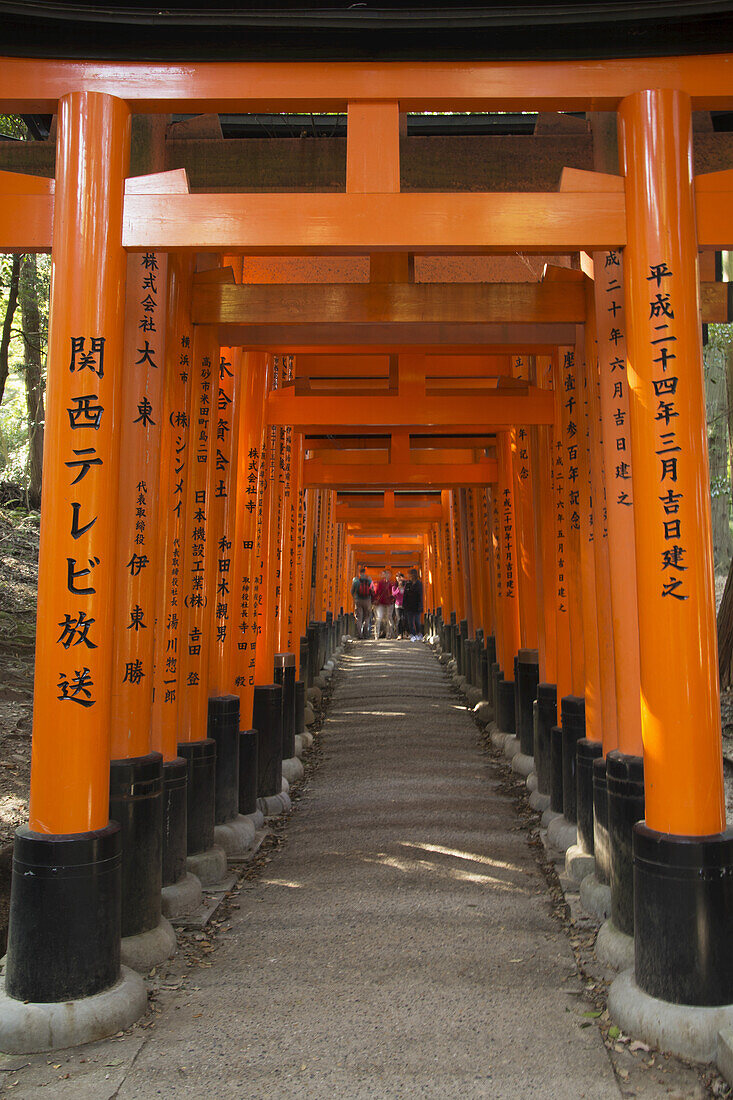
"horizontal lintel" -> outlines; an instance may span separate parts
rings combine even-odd
[[[385,251],[419,254],[484,254],[516,252],[546,254],[619,249],[627,243],[623,193],[463,193],[357,194],[334,193],[248,194],[127,194],[124,201],[123,246],[130,251],[187,251],[272,255],[343,254],[361,255]],[[33,193],[4,194],[0,209],[0,251],[49,251],[52,245],[53,195]],[[699,247],[708,249],[733,250],[733,204],[730,191],[701,190],[696,197]]]
[[[326,350],[357,352],[366,348],[394,353],[413,350],[417,345],[423,350],[452,351],[485,349],[504,354],[552,354],[556,346],[575,343],[576,325],[546,324],[508,325],[372,324],[332,326],[327,324],[291,325],[218,326],[221,346],[239,346],[288,354],[314,353]]]
[[[558,323],[577,324],[585,322],[585,296],[582,284],[526,283],[418,283],[242,285],[201,285],[193,288],[192,321],[203,324],[283,324],[438,323]]]
[[[531,388],[526,395],[505,394],[498,392],[484,396],[417,397],[408,403],[397,397],[380,397],[371,404],[370,415],[379,419],[379,423],[369,422],[372,432],[386,432],[394,428],[408,428],[415,432],[423,428],[452,427],[468,433],[485,434],[517,425],[550,424],[554,423],[554,396],[552,392]],[[342,397],[297,396],[290,391],[274,391],[268,396],[267,407],[268,422],[294,428],[312,434],[326,428],[346,433],[356,427],[363,428],[366,413],[359,401],[345,402]]]
[[[55,114],[59,98],[75,90],[104,92],[127,100],[135,111],[145,113],[344,111],[349,102],[398,100],[402,112],[426,111],[535,110],[547,111],[614,110],[625,96],[651,88],[677,88],[691,95],[695,109],[732,109],[733,103],[731,76],[733,61],[730,54],[588,60],[471,62],[150,62],[5,58],[0,61],[0,108],[5,114]]]

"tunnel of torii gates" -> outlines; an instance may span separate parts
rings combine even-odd
[[[60,1043],[47,1022],[59,1002],[102,1003],[92,1037],[119,1029],[145,1010],[143,982],[121,964],[148,935],[170,952],[162,915],[223,871],[220,859],[250,842],[259,816],[285,804],[281,773],[303,728],[304,694],[350,621],[350,581],[358,565],[420,568],[428,629],[493,707],[499,732],[519,735],[523,754],[534,755],[538,788],[577,830],[581,852],[596,852],[596,878],[610,883],[613,922],[635,941],[635,994],[645,1003],[733,1008],[733,838],[725,822],[701,323],[728,319],[726,287],[714,282],[713,253],[733,247],[733,169],[693,175],[691,111],[733,107],[730,55],[591,62],[296,64],[0,61],[2,111],[57,116],[55,178],[0,172],[0,251],[48,251],[53,256],[29,826],[17,831],[0,1049],[32,1049]],[[340,193],[189,193],[185,170],[128,176],[132,113],[159,114],[177,111],[347,111],[346,190]],[[565,170],[557,192],[400,192],[401,111],[586,110],[594,127],[596,171]],[[516,253],[549,256],[541,282],[415,283],[414,257],[503,256]],[[242,261],[280,255],[307,264],[370,256],[370,282],[246,285]],[[89,1035],[69,1025],[64,1042]]]

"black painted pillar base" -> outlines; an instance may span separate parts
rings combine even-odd
[[[256,729],[240,730],[239,739],[239,813],[244,816],[254,814],[257,809],[258,763],[258,733]]]
[[[163,763],[162,862],[162,887],[169,886],[180,881],[186,875],[187,833],[187,764],[185,759],[179,756]]]
[[[580,850],[586,854],[594,855],[594,808],[593,769],[595,760],[602,757],[602,744],[583,738],[577,741],[576,749],[577,757],[576,763],[577,773],[577,844]]]
[[[215,825],[225,824],[237,818],[239,811],[239,718],[240,703],[239,697],[234,694],[208,698],[208,735],[216,744],[215,779]]]
[[[491,688],[491,684],[490,667],[488,658],[489,656],[486,650],[482,649],[479,654],[479,684],[482,699],[486,701],[491,705],[491,699],[492,695]]]
[[[618,930],[630,936],[634,936],[634,888],[633,841],[634,825],[643,819],[645,807],[643,761],[641,757],[623,754],[617,750],[612,750],[606,758],[608,811],[608,824],[610,860],[611,919]]]
[[[691,837],[657,833],[641,821],[633,829],[635,956],[635,982],[643,992],[668,1002],[693,1006],[716,1006],[733,1004],[733,953],[730,940],[733,911],[733,830],[711,836]]]
[[[22,825],[15,833],[5,988],[9,998],[36,1003],[71,1001],[96,994],[112,987],[120,976],[121,900],[121,828],[115,821],[101,830],[65,835],[39,834]]]
[[[550,808],[553,813],[563,814],[563,734],[561,726],[557,725],[552,727],[550,734],[551,769],[550,780]]]
[[[534,738],[533,705],[537,697],[539,678],[539,660],[537,650],[529,649],[520,649],[516,663],[517,675],[517,735],[520,740],[520,751],[525,755],[534,756]]]
[[[309,647],[308,638],[301,636],[299,644],[299,661],[300,675],[301,679],[304,683],[306,689],[312,685],[309,679]]]
[[[253,725],[257,732],[258,779],[257,792],[259,799],[281,794],[282,788],[282,761],[283,757],[282,722],[282,689],[279,684],[257,685],[254,690]]]
[[[496,662],[496,651],[495,638],[490,634],[486,639],[486,646],[481,655],[481,685],[483,698],[487,700],[494,709],[496,696],[495,697],[492,670],[493,666]]]
[[[211,738],[191,742],[180,742],[178,746],[179,755],[187,761],[187,852],[189,856],[207,851],[214,846],[216,765],[216,744]]]
[[[305,708],[305,694],[306,686],[304,680],[300,679],[295,681],[295,736],[302,735],[305,731],[305,718],[304,714]]]
[[[566,696],[561,701],[562,752],[563,768],[563,806],[562,811],[567,821],[573,824],[577,822],[577,761],[576,746],[578,741],[585,736],[585,699],[577,696]]]
[[[610,862],[611,858],[608,825],[608,801],[607,788],[606,759],[601,756],[593,761],[593,793],[595,873],[597,881],[605,886],[610,884]]]
[[[538,683],[537,690],[537,720],[533,747],[534,751],[535,769],[537,777],[537,788],[542,794],[551,795],[551,730],[557,723],[557,689],[555,684]]]
[[[295,655],[287,652],[274,655],[274,682],[282,687],[282,759],[291,759],[295,754],[295,673]]]
[[[466,619],[462,619],[459,624],[459,628],[457,642],[457,651],[456,658],[458,674],[466,676],[466,661],[465,644],[468,639],[468,623]]]
[[[141,757],[110,761],[110,820],[119,822],[121,830],[122,859],[121,868],[121,936],[125,938],[141,934],[157,927],[161,917],[163,800],[162,795],[163,773],[163,759],[160,753],[154,752]]]
[[[472,685],[473,656],[475,645],[473,640],[467,638],[463,640],[463,674],[466,680],[467,685]]]
[[[511,735],[515,735],[516,728],[515,721],[515,684],[513,680],[502,679],[497,679],[497,692],[496,723],[500,732]]]
[[[312,621],[307,625],[307,646],[308,654],[307,667],[308,671],[307,686],[312,687],[316,677],[321,669],[318,663],[319,639],[319,623]]]
[[[492,695],[495,719],[498,726],[498,718],[497,714],[498,708],[499,690],[498,685],[504,679],[504,675],[496,661],[491,664],[489,674],[492,686]]]

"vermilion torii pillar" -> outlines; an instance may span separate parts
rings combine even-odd
[[[232,689],[240,697],[240,714],[243,729],[251,722],[254,692],[257,633],[257,603],[259,596],[257,546],[258,508],[258,486],[262,473],[265,427],[265,404],[270,380],[271,358],[263,352],[244,352],[242,356],[242,408],[239,423],[238,459],[240,467],[237,483],[236,521],[232,584],[234,611],[232,627],[229,633],[230,663],[233,678]]]
[[[117,985],[120,974],[120,829],[109,821],[109,756],[116,529],[119,464],[119,428],[126,262],[121,242],[124,182],[129,158],[130,118],[126,104],[106,93],[70,93],[59,100],[53,240],[53,272],[48,359],[48,380],[38,604],[30,825],[17,830],[5,986],[4,1037],[13,1049],[45,1049],[55,1003],[104,994],[114,1002],[114,1022],[102,1011],[99,1034],[128,1025],[144,1011],[146,998],[142,980],[125,971],[125,983]],[[76,1042],[72,1020],[68,1041]]]
[[[165,364],[166,257],[152,252],[128,255],[126,308],[120,436],[121,453],[118,510],[111,743],[110,790],[110,817],[122,826],[122,914],[123,960],[144,973],[176,951],[175,933],[161,913],[163,818],[163,757],[151,744],[151,729],[157,564],[159,549],[159,476]]]
[[[517,767],[531,768],[534,751],[533,704],[536,698],[539,675],[538,632],[537,563],[532,485],[535,473],[532,466],[528,425],[519,424],[510,432],[516,540],[516,569],[520,624],[520,648],[517,655],[514,673],[515,683],[515,705],[517,728],[523,761],[517,761]],[[513,366],[514,377],[528,382],[533,381],[536,367],[527,356],[517,356]]]
[[[217,331],[211,326],[195,326],[191,343],[191,376],[185,517],[182,553],[182,597],[179,675],[179,754],[187,760],[188,774],[187,803],[187,867],[204,883],[220,882],[226,870],[226,853],[214,845],[215,803],[215,744],[208,734],[209,688],[209,663],[214,625],[218,552],[212,519],[217,492],[216,447],[220,350]]]
[[[500,432],[497,437],[497,452],[499,471],[499,479],[496,489],[495,514],[498,525],[501,566],[501,601],[502,625],[500,662],[504,677],[498,686],[496,720],[501,732],[515,734],[515,700],[514,661],[518,654],[521,642],[518,586],[517,547],[515,513],[515,500],[513,486],[511,437],[509,432]]]
[[[182,648],[181,621],[184,608],[182,579],[186,513],[186,481],[189,475],[187,455],[190,444],[189,396],[192,383],[191,356],[192,329],[189,308],[194,258],[174,255],[168,259],[167,270],[165,365],[161,420],[160,468],[159,472],[158,549],[156,569],[156,624],[154,634],[153,695],[151,713],[151,747],[163,755],[163,830],[162,879],[165,905],[169,902],[168,915],[188,904],[194,907],[200,897],[200,886],[186,870],[187,835],[187,763],[178,753],[178,706],[180,694],[179,676]]]
[[[635,827],[635,992],[625,975],[612,986],[611,1011],[627,1031],[648,1018],[650,997],[685,1005],[730,1005],[733,1000],[733,967],[728,924],[733,907],[733,834],[725,829],[714,592],[705,409],[698,299],[696,218],[693,187],[691,106],[689,96],[675,90],[653,90],[634,94],[621,102],[620,119],[626,194],[627,243],[626,256],[630,403],[641,672],[641,696],[647,819]]]

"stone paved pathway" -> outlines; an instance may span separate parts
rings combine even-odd
[[[260,877],[243,887],[238,910],[209,970],[196,971],[198,990],[169,1003],[110,1093],[121,1100],[145,1097],[330,1100],[373,1098],[527,1098],[606,1100],[620,1096],[597,1027],[581,1028],[585,1010],[568,940],[551,915],[548,893],[509,800],[500,793],[470,717],[451,692],[436,659],[421,645],[404,641],[356,644],[345,657],[322,736],[323,760],[292,819],[286,845]],[[77,1077],[75,1098],[88,1095]],[[122,1055],[124,1042],[107,1048]]]

